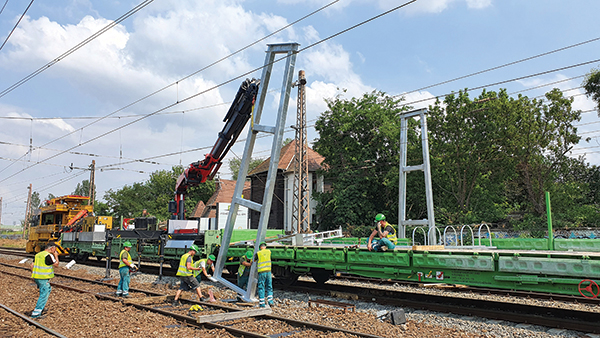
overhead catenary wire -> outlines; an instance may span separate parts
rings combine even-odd
[[[0,8],[0,13],[1,15],[4,10],[9,0],[6,0],[2,8],[1,10]]]
[[[161,92],[175,85],[177,85],[181,82],[229,58],[277,33],[282,31],[299,22],[321,11],[338,2],[340,0],[335,0],[316,10],[277,30],[254,42],[202,68],[184,77],[147,95],[107,115],[96,120],[81,128],[82,129],[88,127],[105,119],[136,104]],[[78,131],[75,130],[58,138],[44,144],[42,146],[48,145],[64,138]],[[0,170],[0,174],[10,166],[10,165]],[[0,92],[0,98],[4,95]],[[27,153],[22,156],[25,157]]]
[[[0,51],[4,47],[7,42],[12,34],[16,29],[18,25],[21,21],[31,6],[33,4],[34,0],[32,0],[27,7],[15,25],[8,35],[5,40],[0,47]],[[6,4],[9,1],[7,1],[3,7],[2,9],[3,11]],[[1,14],[1,10],[0,12]]]
[[[108,135],[125,127],[138,122],[170,108],[185,102],[237,80],[249,75],[264,68],[272,65],[288,58],[289,56],[287,55],[275,60],[268,64],[255,68],[240,75],[192,95],[173,103],[119,127],[104,133],[79,144],[69,148],[59,153],[41,160],[41,162],[54,158],[70,151],[76,148]],[[305,47],[298,50],[297,54],[311,48],[331,39],[363,25],[415,2],[418,0],[411,0],[382,13],[329,36]],[[0,181],[1,183],[41,163],[37,162],[27,167],[20,171],[8,176]]]

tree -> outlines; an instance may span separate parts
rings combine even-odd
[[[583,86],[586,92],[587,96],[592,98],[596,102],[599,116],[600,116],[600,69],[592,69],[585,77],[583,82]]]
[[[156,217],[160,220],[165,220],[171,218],[168,209],[168,202],[173,199],[176,180],[183,171],[183,166],[174,166],[171,171],[163,170],[156,171],[152,173],[147,181],[142,183],[137,182],[132,184],[131,186],[127,185],[118,190],[110,190],[105,193],[106,206],[100,205],[104,210],[116,217],[140,217],[143,209],[147,209],[150,214]],[[185,209],[188,214],[192,212],[200,200],[206,202],[212,195],[215,189],[214,182],[208,181],[198,186],[188,188],[185,203]]]
[[[229,161],[229,167],[232,173],[232,178],[233,180],[237,180],[240,167],[241,163],[241,159],[238,158],[234,158]],[[250,159],[249,168],[248,167],[248,172],[250,172],[263,162],[263,160],[259,159]]]
[[[376,213],[384,213],[392,223],[397,216],[398,186],[398,160],[400,121],[397,115],[408,108],[401,105],[402,99],[396,99],[381,92],[373,92],[362,95],[364,97],[347,100],[338,97],[326,101],[328,108],[317,120],[315,128],[319,133],[319,137],[314,144],[314,149],[324,157],[323,165],[327,168],[324,178],[332,185],[332,191],[314,195],[318,202],[317,216],[320,220],[320,226],[328,229],[342,225],[370,225]]]
[[[78,183],[74,191],[73,190],[73,195],[84,196],[89,196],[89,191],[90,183],[88,179],[84,180],[80,183]]]

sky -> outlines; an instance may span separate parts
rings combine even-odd
[[[572,156],[584,155],[588,163],[600,166],[600,120],[594,104],[580,88],[584,75],[600,64],[600,20],[600,1],[516,0],[419,0],[343,33],[338,33],[408,2],[387,0],[341,0],[262,41],[254,42],[333,2],[329,0],[242,0],[198,1],[179,0],[129,1],[102,0],[34,1],[9,37],[30,1],[0,0],[0,40],[5,44],[0,51],[0,196],[2,200],[2,224],[15,224],[24,218],[29,184],[45,199],[50,193],[56,196],[71,194],[79,182],[89,178],[89,165],[95,159],[97,196],[101,201],[106,191],[148,180],[150,173],[203,159],[215,142],[223,126],[223,118],[243,79],[232,80],[263,65],[267,44],[295,42],[308,49],[298,53],[295,72],[306,71],[308,140],[317,138],[313,123],[327,107],[325,100],[337,97],[348,99],[376,90],[405,97],[405,102],[416,108],[427,107],[435,97],[467,88],[506,89],[514,96],[520,93],[534,99],[555,87],[574,97],[573,107],[583,111],[581,121],[576,123],[582,140],[573,150]],[[277,114],[283,63],[276,64],[262,116],[265,124]],[[227,160],[243,156],[243,141],[234,145],[219,173],[220,178],[231,178]],[[269,157],[271,141],[267,138],[257,141],[253,158]],[[286,126],[295,124],[297,90],[292,91]],[[119,19],[118,24],[102,33],[96,34]],[[480,89],[470,92],[471,98],[480,95]],[[284,137],[295,137],[289,127]],[[245,76],[260,78],[260,71]]]

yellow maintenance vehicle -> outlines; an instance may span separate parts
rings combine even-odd
[[[74,195],[64,195],[66,196],[57,197],[46,201],[45,206],[41,207],[39,217],[36,217],[29,230],[26,252],[31,253],[41,252],[49,241],[55,241],[58,245],[58,250],[60,255],[65,255],[69,253],[60,244],[61,237],[62,233],[81,231],[93,231],[96,226],[102,226],[103,229],[112,229],[112,217],[106,216],[93,216],[93,205],[87,205],[89,197]]]

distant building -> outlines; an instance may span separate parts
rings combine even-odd
[[[219,179],[215,179],[215,184],[216,188],[213,194],[206,204],[202,201],[198,203],[193,213],[189,218],[200,220],[200,229],[219,229],[223,228],[227,217],[223,215],[230,209],[228,207],[232,200],[235,188],[236,181],[232,180]],[[243,227],[243,228],[247,228],[248,221],[247,210],[244,206],[239,208],[241,209],[238,213],[238,217],[241,215],[245,215],[245,219],[236,219],[236,225],[240,226],[235,228],[242,228],[239,224],[243,223],[247,226]],[[250,190],[250,182],[245,182],[244,190],[242,194],[244,198],[249,198]]]
[[[272,202],[268,225],[268,229],[283,229],[291,232],[294,189],[295,155],[295,142],[293,141],[286,145],[281,149],[280,158],[277,168],[275,187]],[[322,175],[316,172],[322,168],[323,157],[309,147],[307,150],[308,164],[308,174],[310,210],[310,223],[312,228],[315,220],[314,218],[316,202],[313,198],[313,192],[322,192],[327,188]],[[270,157],[258,166],[248,174],[251,180],[251,200],[258,203],[262,203],[270,161]],[[260,213],[250,209],[250,229],[257,229],[260,217]]]

